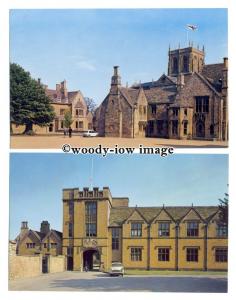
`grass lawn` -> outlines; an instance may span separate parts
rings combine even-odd
[[[178,271],[160,270],[142,270],[134,269],[132,270],[125,270],[125,274],[128,275],[172,275],[176,276],[181,275],[206,275],[204,276],[211,275],[218,275],[227,276],[227,272],[223,271]]]

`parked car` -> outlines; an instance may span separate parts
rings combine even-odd
[[[123,263],[117,262],[113,262],[112,264],[109,272],[110,276],[120,276],[120,274],[123,278],[124,272],[124,268],[122,264]]]
[[[94,137],[98,136],[98,133],[92,130],[89,130],[83,133],[83,137]]]

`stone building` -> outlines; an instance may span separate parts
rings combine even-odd
[[[228,71],[228,59],[225,57],[223,63],[211,64],[205,64],[205,49],[200,50],[190,46],[182,49],[169,50],[169,54],[168,71],[167,75],[163,74],[158,80],[135,85],[129,88],[121,87],[120,81],[120,77],[117,73],[117,66],[115,69],[110,91],[108,95],[97,110],[95,116],[95,125],[100,134],[104,136],[131,137],[142,136],[181,139],[187,139],[228,140],[228,99],[227,95],[228,83],[227,77]],[[138,114],[140,104],[137,97],[133,96],[133,106],[123,105],[129,94],[135,95],[135,90],[137,95],[141,92],[143,109],[145,118],[133,118],[132,110]],[[131,134],[134,127],[139,128],[139,123],[143,132],[137,131]]]
[[[47,85],[43,85],[45,89],[46,94],[49,98],[55,113],[55,117],[52,123],[48,126],[42,127],[35,125],[33,126],[33,130],[37,133],[54,133],[63,132],[65,128],[64,122],[65,114],[68,110],[72,116],[72,121],[71,127],[74,132],[81,132],[86,131],[93,128],[93,114],[89,111],[82,93],[80,90],[76,91],[67,91],[66,81],[65,80],[60,83],[56,85],[56,89],[49,89]],[[19,126],[13,125],[13,133],[21,133],[25,130],[25,126]],[[41,85],[40,79],[38,81]]]
[[[46,93],[50,99],[55,112],[56,116],[54,120],[50,125],[48,129],[49,132],[54,132],[63,131],[65,127],[64,122],[65,112],[68,111],[71,113],[73,121],[71,127],[74,132],[81,132],[86,131],[93,128],[93,117],[92,113],[88,110],[87,106],[81,91],[73,91],[69,92],[66,86],[66,82],[65,80],[59,84],[56,84],[56,90],[46,88]]]
[[[28,222],[24,221],[21,225],[21,230],[19,235],[15,238],[16,244],[16,253],[20,255],[36,255],[34,254],[51,255],[55,256],[57,255],[61,255],[62,239],[62,233],[54,229],[50,229],[50,225],[48,221],[42,221],[40,231],[33,230],[28,228]]]
[[[147,100],[144,91],[141,87],[137,89],[125,87],[121,87],[121,80],[120,76],[118,72],[118,66],[114,66],[114,73],[111,80],[111,85],[109,93],[97,110],[95,112],[94,125],[100,136],[117,137],[140,137],[145,136],[145,133],[147,121]]]
[[[90,269],[97,269],[108,271],[113,261],[121,261],[126,269],[158,269],[181,270],[227,270],[227,247],[228,243],[227,232],[227,226],[219,221],[219,208],[215,206],[143,207],[129,207],[129,199],[125,197],[113,197],[108,187],[101,189],[94,187],[92,191],[87,188],[79,189],[80,188],[63,189],[63,253],[67,258],[67,270],[82,270],[86,266]]]

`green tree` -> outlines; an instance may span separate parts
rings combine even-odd
[[[68,128],[70,127],[73,122],[72,115],[70,111],[68,109],[65,113],[63,122],[65,127]]]
[[[228,210],[229,194],[227,193],[223,194],[225,195],[223,199],[219,199],[220,204],[219,205],[220,212],[219,215],[220,221],[225,224],[228,224]]]
[[[11,124],[25,125],[25,129],[24,133],[26,134],[33,130],[33,125],[46,126],[50,124],[54,118],[55,114],[53,108],[50,103],[50,99],[46,95],[44,87],[35,80],[31,78],[30,73],[25,71],[22,67],[14,63],[10,64],[10,120]]]

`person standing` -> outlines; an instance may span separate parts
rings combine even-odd
[[[71,139],[72,135],[72,129],[73,128],[69,127],[69,136]]]

